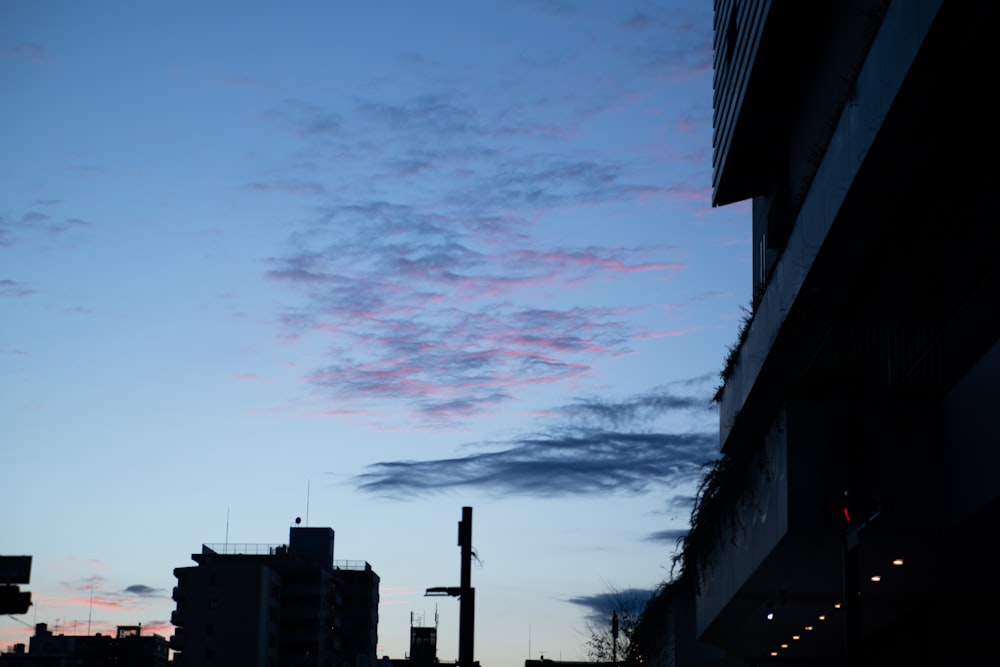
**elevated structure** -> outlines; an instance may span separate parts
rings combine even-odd
[[[713,204],[753,199],[753,315],[726,367],[719,394],[721,459],[706,487],[682,556],[689,594],[674,592],[668,641],[660,649],[678,664],[985,664],[996,659],[991,630],[1000,619],[995,603],[1000,583],[993,561],[992,534],[1000,524],[1000,438],[991,418],[1000,400],[1000,327],[1000,207],[996,196],[998,128],[992,103],[993,39],[1000,17],[996,3],[936,0],[716,0],[715,9]]]
[[[474,667],[479,664],[474,660],[475,606],[475,589],[471,584],[471,563],[473,555],[472,538],[472,507],[462,507],[462,520],[458,524],[458,545],[461,550],[460,587],[434,587],[427,589],[425,594],[429,596],[439,596],[446,595],[460,598],[459,650],[458,663],[459,667]]]

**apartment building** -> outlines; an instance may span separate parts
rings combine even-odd
[[[173,570],[178,582],[172,595],[177,604],[171,619],[176,629],[170,647],[175,651],[174,662],[180,665],[233,665],[289,667],[374,667],[377,638],[379,577],[366,562],[334,561],[334,531],[330,528],[291,527],[288,544],[241,544],[203,545],[201,553],[191,555],[197,565]]]

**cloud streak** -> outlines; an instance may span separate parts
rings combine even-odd
[[[710,402],[707,396],[680,396],[663,387],[620,401],[583,399],[551,411],[562,419],[542,433],[519,437],[499,444],[475,445],[472,453],[462,456],[430,460],[387,461],[375,463],[353,480],[359,491],[395,498],[473,488],[495,494],[546,497],[619,493],[640,494],[656,486],[676,489],[697,482],[706,463],[714,459],[718,445],[716,433],[706,430],[674,432],[649,427],[665,417],[683,413],[703,418]]]
[[[611,620],[612,613],[616,612],[628,616],[631,621],[635,620],[644,609],[647,602],[655,595],[656,591],[651,589],[643,589],[630,588],[626,589],[612,589],[607,592],[570,598],[566,601],[582,607],[587,611],[586,618],[597,627],[607,627]]]

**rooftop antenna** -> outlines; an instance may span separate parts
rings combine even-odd
[[[309,524],[309,512],[310,490],[310,481],[307,477],[307,500],[306,523],[307,528]]]
[[[89,636],[91,633],[91,624],[93,604],[93,582],[91,582],[90,601],[90,605],[88,613],[88,628],[87,635]]]

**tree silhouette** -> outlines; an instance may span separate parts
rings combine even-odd
[[[595,614],[590,617],[587,632],[589,636],[585,644],[586,657],[594,661],[610,662],[616,658],[620,662],[624,662],[629,655],[632,637],[642,613],[650,597],[650,591],[631,589],[624,590],[609,586],[604,594],[594,601]],[[613,632],[613,620],[617,618],[617,644]]]

